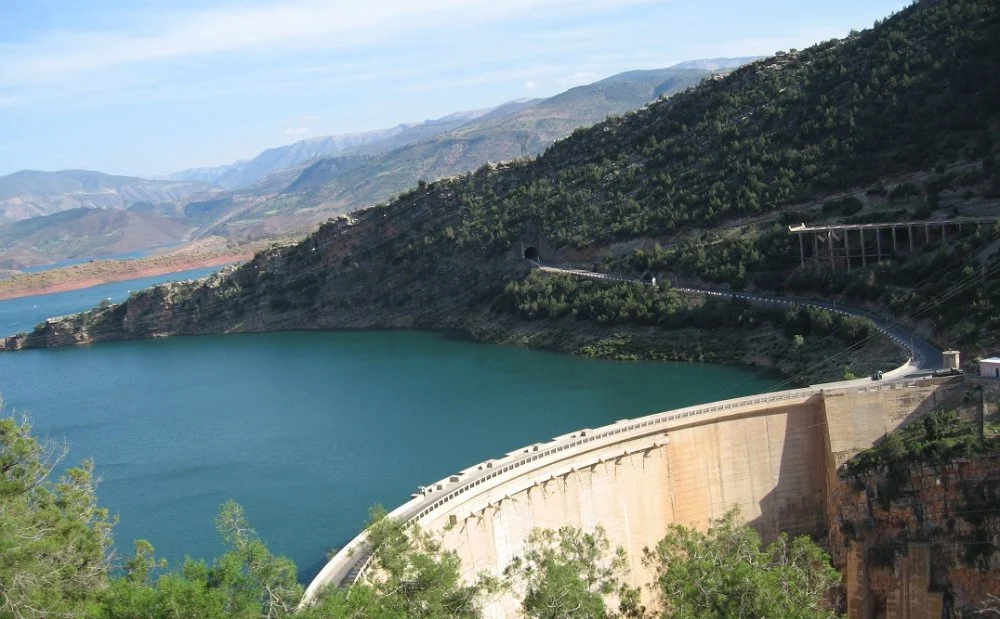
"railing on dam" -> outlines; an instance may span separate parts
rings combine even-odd
[[[597,429],[586,429],[554,438],[548,443],[536,444],[510,452],[500,459],[486,461],[443,479],[425,488],[423,493],[389,513],[388,517],[404,522],[420,522],[442,510],[457,507],[461,498],[470,499],[521,476],[590,451],[650,436],[671,428],[686,419],[721,413],[725,416],[764,405],[786,402],[791,405],[831,390],[878,391],[915,386],[920,379],[903,378],[864,385],[856,383],[843,383],[837,387],[817,386],[725,400],[658,413],[633,420],[622,420]],[[310,584],[303,598],[303,603],[309,603],[321,588],[329,585],[344,586],[352,584],[363,576],[371,557],[366,545],[367,534],[363,532],[332,558]]]

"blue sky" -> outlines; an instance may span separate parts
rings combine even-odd
[[[337,0],[0,0],[0,175],[23,169],[85,168],[120,174],[152,175],[251,157],[261,150],[313,136],[369,130],[492,105],[516,98],[547,96],[624,70],[665,67],[687,59],[768,54],[847,34],[910,4],[899,0],[845,0],[821,3],[798,0]]]

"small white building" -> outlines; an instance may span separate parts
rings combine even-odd
[[[989,377],[1000,378],[1000,357],[990,357],[992,358],[983,359],[979,362],[980,368],[980,375],[984,377]]]

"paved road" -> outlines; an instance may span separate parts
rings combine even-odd
[[[727,291],[700,287],[673,287],[677,291],[721,297],[742,299],[752,302],[778,305],[815,307],[847,315],[870,318],[879,330],[910,352],[913,362],[913,371],[938,369],[943,366],[942,351],[934,345],[901,326],[866,310],[825,302],[795,297],[779,296]],[[646,283],[637,278],[614,275],[542,263],[533,260],[532,264],[544,271],[610,281],[626,281]]]

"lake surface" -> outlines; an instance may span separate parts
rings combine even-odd
[[[514,348],[476,344],[433,333],[382,331],[378,332],[302,332],[161,339],[70,348],[0,353],[0,389],[9,411],[31,415],[37,435],[70,442],[70,463],[92,458],[101,481],[99,502],[121,517],[114,536],[120,552],[128,553],[135,538],[146,538],[174,565],[186,555],[208,559],[222,551],[212,524],[219,505],[231,497],[244,505],[249,519],[273,551],[290,556],[300,567],[300,580],[308,581],[324,563],[327,549],[343,546],[360,528],[372,503],[391,508],[407,500],[415,488],[519,447],[578,429],[677,407],[765,390],[778,382],[738,368],[695,364],[606,362]],[[43,310],[50,301],[64,314],[67,301],[50,296],[26,299]],[[0,302],[0,316],[17,314],[4,302]],[[139,287],[135,282],[121,282],[122,290]]]
[[[135,291],[161,283],[199,278],[219,270],[222,267],[210,267],[111,283],[70,291],[0,301],[0,336],[12,335],[19,332],[29,332],[40,322],[47,318],[74,313],[97,306],[105,298],[117,303],[126,299],[131,291]]]

